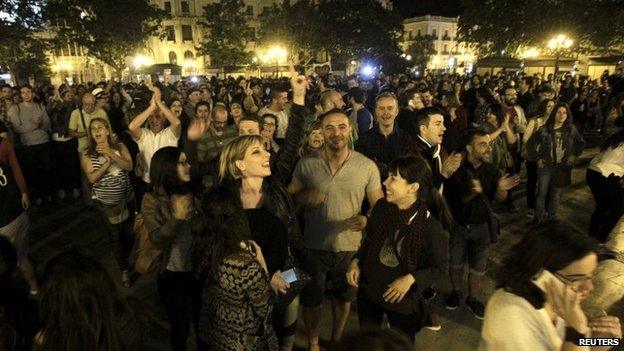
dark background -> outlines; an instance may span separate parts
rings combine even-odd
[[[457,16],[461,13],[460,4],[460,0],[396,0],[393,1],[395,9],[405,18],[417,16],[428,15],[447,16],[452,17]]]

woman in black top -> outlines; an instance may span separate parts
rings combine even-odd
[[[351,285],[360,287],[358,294],[358,312],[361,326],[380,325],[384,314],[388,316],[389,324],[413,338],[429,317],[421,295],[424,287],[428,287],[447,271],[448,259],[448,235],[446,230],[451,222],[451,217],[444,201],[433,186],[431,170],[424,159],[414,156],[403,156],[392,161],[389,167],[389,175],[385,182],[386,198],[377,202],[372,211],[367,229],[367,235],[360,250],[353,260],[347,273],[347,280]]]

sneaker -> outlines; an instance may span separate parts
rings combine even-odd
[[[482,320],[484,319],[484,312],[485,308],[483,304],[479,301],[473,297],[469,296],[468,296],[465,301],[466,306],[469,308],[472,313],[477,319]]]
[[[76,189],[73,189],[72,197],[75,199],[79,197],[80,196],[80,192],[79,189],[75,188]]]
[[[460,295],[459,291],[453,290],[451,294],[447,297],[446,302],[446,308],[450,310],[454,310],[458,307],[460,299]]]
[[[60,200],[65,199],[66,195],[66,193],[64,189],[62,189],[58,191],[58,196]]]
[[[429,330],[434,331],[436,332],[441,330],[442,326],[439,324],[435,325],[427,326],[425,328]]]

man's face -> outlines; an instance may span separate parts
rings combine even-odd
[[[553,99],[554,97],[554,93],[552,92],[541,92],[539,93],[540,101],[542,101],[548,99]]]
[[[323,118],[322,126],[323,134],[326,146],[330,148],[330,151],[337,152],[347,149],[349,137],[352,131],[348,117],[342,113],[334,113]]]
[[[517,102],[517,93],[515,89],[506,89],[505,91],[504,100],[506,105],[509,106],[514,106]]]
[[[212,92],[208,89],[202,89],[202,92],[200,96],[200,99],[203,101],[209,102],[212,101]]]
[[[467,148],[468,153],[476,160],[480,162],[490,162],[492,149],[491,146],[491,140],[489,135],[480,136],[476,135],[473,139],[469,146]]]
[[[210,114],[209,107],[205,105],[202,105],[198,107],[196,111],[196,118],[203,119],[208,119]]]
[[[375,109],[375,115],[378,123],[382,126],[386,127],[390,127],[394,125],[395,119],[398,114],[398,108],[397,101],[394,99],[389,97],[387,98],[382,98],[377,101]]]
[[[432,146],[440,145],[442,142],[444,133],[446,129],[444,125],[444,119],[443,115],[439,114],[434,114],[429,116],[429,122],[427,126],[420,126],[420,136]]]
[[[527,89],[527,85],[525,81],[522,78],[519,82],[518,86],[520,90],[524,90]]]
[[[244,120],[239,123],[238,135],[240,136],[251,135],[260,135],[260,127],[257,121]]]
[[[282,111],[285,109],[287,102],[288,104],[288,99],[287,92],[282,92],[281,91],[275,100],[276,105],[278,109],[278,111]]]
[[[477,76],[473,76],[475,77],[472,77],[471,81],[472,85],[472,87],[479,87],[481,85],[480,80],[481,79]]]
[[[193,91],[188,97],[190,102],[193,104],[195,104],[200,101],[202,96],[201,92],[197,91]]]
[[[433,105],[432,104],[433,97],[430,91],[426,91],[421,94],[421,96],[422,100],[425,107],[429,107]]]
[[[337,92],[332,92],[330,97],[330,101],[332,106],[330,109],[336,108],[339,109],[343,109],[345,105],[344,100],[343,100],[341,95]]]
[[[251,88],[254,95],[259,96],[263,95],[262,94],[262,86],[263,85],[259,84],[257,85],[256,85]]]
[[[70,90],[63,92],[62,97],[64,102],[69,103],[73,101],[73,95]]]
[[[152,113],[148,119],[148,123],[149,127],[152,132],[157,133],[161,131],[163,129],[164,125],[164,119],[160,111],[155,111],[157,112]]]
[[[212,124],[213,122],[214,128],[217,132],[223,132],[227,125],[227,111],[222,111],[220,110],[214,113]]]
[[[31,89],[26,87],[20,89],[20,95],[22,99],[23,102],[32,102],[33,98],[33,93]]]
[[[85,94],[82,99],[83,109],[86,113],[91,113],[95,111],[96,105],[95,97],[89,94],[90,95]]]

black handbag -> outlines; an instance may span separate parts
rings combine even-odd
[[[274,299],[274,304],[278,306],[286,306],[290,304],[299,294],[307,284],[311,281],[311,277],[307,273],[300,269],[300,266],[296,258],[292,255],[291,251],[290,246],[286,249],[288,250],[288,255],[282,272],[292,269],[294,269],[297,279],[295,282],[290,283],[290,287],[285,294],[278,293],[273,295]]]

